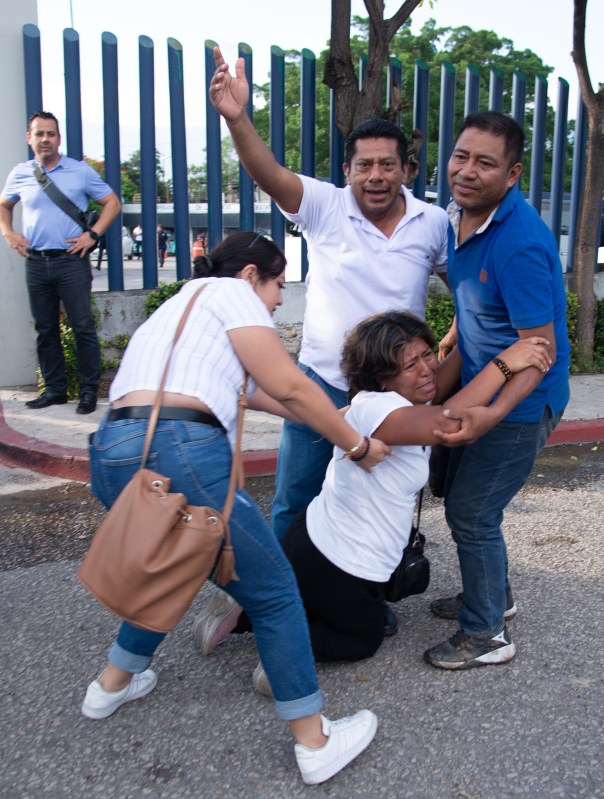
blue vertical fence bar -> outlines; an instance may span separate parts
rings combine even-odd
[[[394,56],[390,56],[387,72],[387,107],[391,108],[394,104],[398,104],[402,95],[402,65],[399,59]],[[394,117],[394,121],[397,126],[401,128],[402,122],[402,114],[399,107]]]
[[[587,123],[586,110],[581,96],[579,94],[574,135],[574,145],[571,190],[570,213],[566,265],[566,272],[572,272],[574,268],[574,250],[576,238],[576,230],[581,201],[581,196],[585,173],[587,130]]]
[[[455,106],[455,69],[450,63],[445,61],[441,67],[440,125],[439,134],[438,159],[437,194],[437,204],[444,209],[449,204],[450,194],[447,179],[447,165],[452,150]]]
[[[358,84],[359,90],[362,90],[365,80],[367,70],[368,58],[366,53],[364,53],[359,57],[358,80]]]
[[[142,253],[143,269],[143,289],[151,289],[158,285],[158,254],[156,230],[157,224],[157,184],[156,161],[155,113],[154,44],[148,36],[139,36],[139,77],[140,123],[141,185],[141,222],[143,233]]]
[[[316,116],[316,56],[310,49],[303,49],[301,53],[301,170],[302,174],[313,177],[315,173]],[[301,279],[305,281],[308,271],[308,257],[306,240],[302,236],[301,243]]]
[[[548,89],[547,80],[544,76],[537,76],[535,82],[534,112],[532,136],[530,185],[529,200],[530,204],[540,213],[542,204],[546,132],[547,93]]]
[[[278,163],[284,166],[285,160],[285,52],[279,47],[274,44],[271,48],[270,91],[270,135],[271,149]],[[283,249],[285,244],[285,220],[274,202],[271,202],[271,234],[274,241]]]
[[[101,37],[102,53],[104,131],[105,169],[105,178],[117,196],[121,198],[120,140],[119,129],[118,57],[116,37],[113,33],[104,32]],[[107,231],[108,283],[109,290],[124,290],[121,242],[121,213]]]
[[[492,68],[490,71],[489,90],[489,110],[501,112],[503,111],[503,77],[500,71],[496,68]]]
[[[334,92],[330,89],[330,181],[336,186],[341,188],[344,184],[344,176],[342,166],[344,155],[344,143],[343,138],[337,126],[336,104]]]
[[[513,75],[512,86],[512,106],[511,115],[524,130],[526,97],[526,78],[520,70],[515,70]]]
[[[181,43],[173,38],[168,38],[168,59],[171,139],[173,198],[175,231],[176,267],[176,276],[178,280],[189,278],[191,274],[190,245],[190,232],[188,198],[186,135],[186,126],[184,100],[183,52]]]
[[[563,200],[564,194],[564,174],[567,140],[566,141],[569,85],[564,79],[558,78],[558,93],[555,120],[552,173],[552,181],[550,199],[550,227],[558,244],[560,239]]]
[[[210,101],[209,90],[210,83],[215,70],[215,64],[213,52],[216,42],[207,39],[204,44],[205,52],[205,105],[206,109],[207,163],[208,224],[208,247],[211,248],[220,242],[222,238],[222,184],[221,161],[220,117]]]
[[[254,184],[252,179],[240,163],[239,170],[240,220],[240,230],[245,231],[251,231],[255,229],[254,218]],[[238,55],[244,59],[245,73],[249,86],[253,87],[253,60],[252,49],[247,43],[239,43],[238,48]],[[253,94],[250,90],[247,106],[247,113],[253,124]]]
[[[419,155],[420,167],[413,187],[414,195],[419,199],[424,200],[427,181],[427,157],[428,125],[429,93],[429,70],[427,64],[419,59],[415,61],[414,76],[413,124],[413,127],[422,132],[424,139],[422,148]]]
[[[68,156],[77,160],[83,160],[82,114],[81,109],[81,87],[80,66],[79,35],[75,30],[68,28],[63,31],[66,116],[66,123],[65,130],[67,141],[67,152]]]
[[[22,29],[23,33],[24,63],[26,124],[28,119],[36,112],[43,109],[40,32],[36,25],[30,24],[25,24]],[[33,159],[33,153],[28,146],[29,157]]]
[[[479,109],[480,75],[478,68],[472,64],[468,64],[466,68],[465,78],[466,78],[465,88],[464,111],[464,117],[470,114],[476,113]]]

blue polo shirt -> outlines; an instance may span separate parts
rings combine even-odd
[[[54,203],[41,188],[33,173],[34,159],[16,165],[9,175],[1,194],[10,202],[15,203],[21,200],[23,206],[22,219],[22,234],[29,242],[30,247],[37,250],[56,249],[67,249],[70,245],[66,239],[81,236],[82,228]],[[83,211],[87,210],[89,197],[97,201],[110,194],[112,190],[110,186],[102,180],[96,171],[86,163],[62,155],[59,163],[47,172],[50,178],[67,197]]]
[[[464,386],[495,356],[518,339],[518,330],[542,326],[553,321],[557,348],[556,362],[533,392],[512,410],[505,421],[540,421],[546,404],[555,415],[564,409],[569,399],[569,362],[570,348],[566,324],[566,295],[556,241],[551,232],[534,209],[525,200],[516,185],[509,190],[486,226],[473,234],[457,247],[455,231],[449,226],[449,252],[447,276],[454,295],[459,335],[458,342],[463,361],[462,380]]]

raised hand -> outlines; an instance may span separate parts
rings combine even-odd
[[[249,96],[249,85],[245,75],[244,58],[238,58],[235,67],[235,78],[230,74],[228,64],[226,63],[219,47],[214,47],[214,54],[216,69],[211,81],[209,90],[210,100],[217,111],[229,122],[234,122],[245,113]]]

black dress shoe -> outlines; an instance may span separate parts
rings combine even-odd
[[[97,404],[97,395],[91,392],[84,392],[81,396],[78,406],[76,408],[76,413],[84,415],[85,414],[89,414],[95,411]]]
[[[397,620],[395,615],[391,609],[388,605],[384,604],[383,608],[384,610],[384,635],[389,636],[396,635],[398,626]]]
[[[25,403],[26,406],[33,409],[40,409],[55,405],[67,403],[68,399],[66,394],[52,394],[45,391],[36,398]]]

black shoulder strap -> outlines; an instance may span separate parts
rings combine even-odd
[[[60,190],[50,179],[45,171],[41,167],[35,160],[34,165],[34,174],[41,187],[53,202],[57,205],[80,226],[83,230],[87,229],[86,217],[85,213],[63,194]]]

